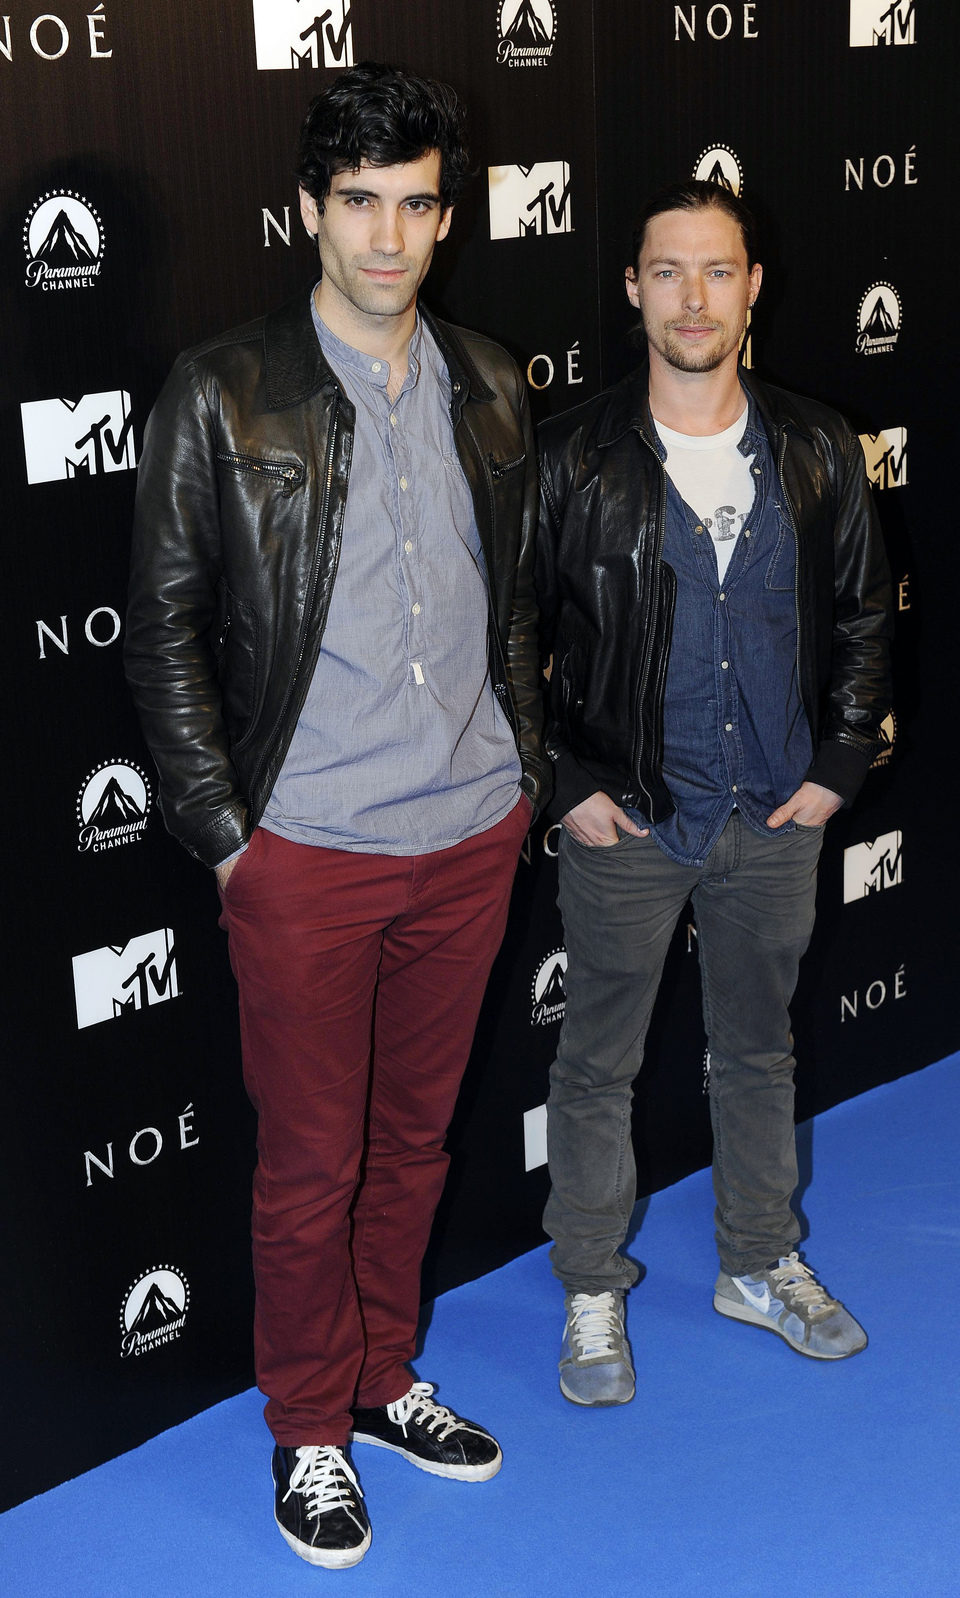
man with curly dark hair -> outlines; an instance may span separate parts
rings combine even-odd
[[[412,1375],[421,1261],[447,1166],[444,1142],[491,963],[502,937],[517,856],[542,790],[532,572],[536,479],[525,388],[513,361],[488,339],[443,323],[418,306],[418,292],[468,172],[461,111],[452,89],[370,62],[344,73],[308,108],[298,158],[302,222],[319,250],[320,279],[292,305],[181,355],[150,419],[141,464],[127,644],[128,675],[160,773],[163,814],[173,835],[216,873],[239,993],[245,1082],[259,1119],[253,1218],[256,1367],[274,1447],[275,1516],[283,1537],[302,1559],[334,1569],[359,1562],[370,1543],[369,1523],[347,1445],[352,1440],[389,1448],[432,1474],[474,1482],[494,1476],[502,1459],[495,1439],[442,1404]]]

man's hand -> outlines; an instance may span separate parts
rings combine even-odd
[[[228,882],[241,856],[239,855],[234,858],[214,868],[218,884],[221,890],[225,889]]]
[[[767,826],[773,829],[781,827],[790,820],[804,827],[821,827],[843,804],[842,798],[830,789],[809,781],[804,781],[791,797],[767,818]]]
[[[604,792],[598,791],[569,811],[562,819],[562,824],[576,841],[590,847],[609,847],[620,841],[617,829],[641,837],[648,836],[649,828],[642,829]]]

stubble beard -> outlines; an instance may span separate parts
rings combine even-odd
[[[726,338],[727,330],[724,324],[711,324],[718,337],[718,342],[708,349],[689,348],[673,336],[673,329],[669,327],[664,329],[662,341],[658,348],[664,360],[674,369],[686,373],[707,373],[716,369],[729,357],[731,347]],[[738,341],[732,347],[737,348]]]

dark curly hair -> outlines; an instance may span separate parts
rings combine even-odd
[[[412,162],[435,148],[441,157],[440,198],[444,209],[458,200],[468,175],[469,156],[465,140],[463,108],[454,90],[446,84],[414,76],[401,68],[366,61],[342,73],[325,91],[311,102],[300,130],[296,174],[300,183],[322,211],[334,174],[356,170],[360,165],[387,166]]]

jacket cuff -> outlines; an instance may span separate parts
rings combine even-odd
[[[863,752],[847,744],[827,740],[821,744],[806,775],[806,779],[827,788],[841,796],[845,806],[849,806],[856,797],[870,767],[874,751]]]
[[[553,797],[546,807],[546,813],[551,822],[559,823],[569,811],[599,790],[601,786],[596,777],[583,767],[569,751],[563,750],[551,755],[554,777]]]

